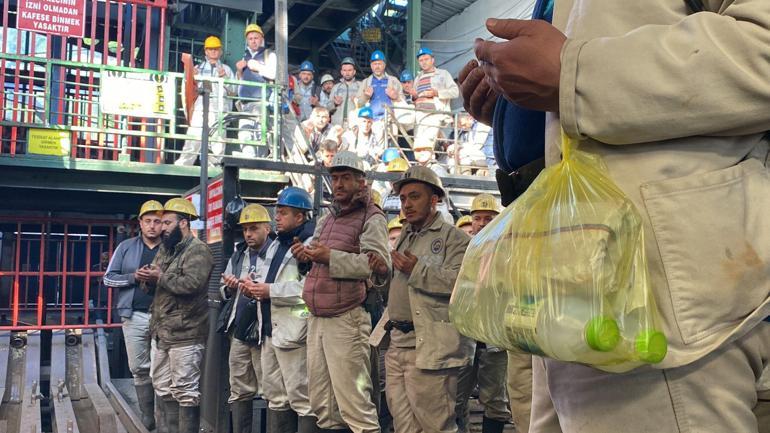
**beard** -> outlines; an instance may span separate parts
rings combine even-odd
[[[167,250],[173,250],[178,243],[182,240],[183,236],[182,231],[178,225],[169,233],[164,234],[162,241],[164,246]]]

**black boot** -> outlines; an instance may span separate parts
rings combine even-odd
[[[165,423],[169,433],[180,433],[179,426],[180,408],[178,402],[172,399],[164,399],[163,402]]]
[[[179,409],[179,433],[198,433],[200,428],[200,406],[195,406],[191,407],[181,406]]]
[[[505,422],[484,417],[482,423],[482,433],[502,433],[505,425]]]
[[[268,409],[267,417],[268,417],[267,433],[296,433],[298,426],[298,418],[296,413],[292,410],[279,411]]]
[[[151,383],[147,384],[141,385],[135,385],[138,403],[141,413],[141,419],[142,423],[147,430],[150,431],[155,429],[154,399],[155,395],[153,387]]]
[[[306,416],[300,416],[298,422],[298,433],[319,433],[320,431],[317,425],[317,417],[310,415]]]
[[[252,433],[252,419],[253,403],[251,399],[246,401],[237,401],[230,404],[231,409],[232,423],[233,426],[232,433]]]

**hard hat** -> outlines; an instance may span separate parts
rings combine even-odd
[[[351,57],[346,57],[342,59],[341,64],[341,65],[345,65],[346,64],[356,66],[356,64],[355,60]]]
[[[399,213],[398,219],[399,223],[403,224],[406,220],[406,217],[404,212],[402,208]]]
[[[176,197],[169,200],[165,203],[163,207],[164,211],[178,213],[187,215],[193,220],[198,218],[198,213],[191,201],[185,199],[180,197]]]
[[[143,203],[141,207],[138,216],[140,219],[144,214],[152,212],[160,212],[162,213],[164,209],[162,204],[158,201],[154,200],[150,200]]]
[[[403,226],[400,217],[394,217],[388,222],[387,227],[388,232],[393,229],[399,229],[403,228]]]
[[[456,228],[460,228],[466,225],[472,224],[472,217],[468,215],[464,215],[459,218],[456,223]]]
[[[322,84],[329,81],[334,81],[334,78],[329,74],[324,74],[321,79],[320,82]]]
[[[358,117],[362,118],[366,118],[370,119],[373,118],[373,113],[370,107],[362,107],[358,112]]]
[[[248,36],[248,34],[252,32],[256,32],[264,36],[264,33],[260,26],[254,23],[248,25],[247,26],[244,32],[244,36]]]
[[[382,206],[382,197],[379,191],[375,190],[371,190],[371,201],[377,206],[381,208]]]
[[[381,158],[383,163],[389,163],[395,159],[400,157],[400,153],[399,153],[398,149],[391,147],[386,149],[383,153]]]
[[[280,206],[285,206],[305,210],[312,210],[313,208],[312,200],[308,192],[300,188],[291,186],[285,188],[279,193],[276,204]]]
[[[351,169],[365,174],[365,169],[363,161],[358,157],[356,153],[349,151],[340,151],[333,158],[329,171],[332,172],[339,169]]]
[[[413,75],[412,74],[409,70],[405,70],[401,72],[400,77],[400,82],[405,83],[403,82],[413,81],[414,79]]]
[[[268,212],[266,208],[261,205],[257,204],[250,204],[244,208],[241,212],[239,220],[239,224],[258,223],[269,223],[271,219]]]
[[[446,196],[441,179],[439,177],[434,171],[427,167],[421,166],[412,166],[403,174],[401,178],[393,183],[393,189],[396,194],[399,194],[401,187],[406,184],[416,182],[421,182],[434,188],[436,194],[441,198]]]
[[[409,164],[407,160],[403,158],[399,157],[389,162],[386,168],[386,172],[404,172],[408,170]]]
[[[204,44],[204,49],[215,49],[222,48],[222,44],[220,39],[218,37],[214,36],[210,36],[205,39]]]
[[[478,211],[490,211],[498,213],[500,212],[497,202],[494,196],[490,194],[484,193],[476,196],[473,200],[471,206],[471,213]]]
[[[384,53],[380,50],[377,50],[372,53],[370,58],[370,62],[378,61],[386,61],[386,58]]]
[[[301,63],[300,67],[300,71],[303,71],[314,72],[314,68],[313,64],[309,61],[305,61]]]
[[[423,55],[431,55],[429,56],[433,57],[433,51],[429,48],[425,47],[421,47],[418,51],[416,55],[416,58],[418,58],[422,56]]]

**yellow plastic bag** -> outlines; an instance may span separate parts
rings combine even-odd
[[[634,205],[608,177],[606,168],[598,156],[576,150],[578,144],[563,134],[562,162],[542,171],[527,191],[508,207],[470,242],[450,303],[450,319],[462,334],[498,347],[526,352],[565,361],[583,363],[606,371],[623,372],[645,364],[659,363],[665,357],[667,344],[651,292],[645,256],[641,217]]]

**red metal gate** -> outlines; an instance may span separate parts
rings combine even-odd
[[[0,215],[0,314],[0,330],[30,330],[108,327],[120,326],[114,323],[113,306],[114,302],[112,290],[104,287],[101,281],[116,243],[116,235],[121,232],[130,237],[134,227],[121,220],[98,220],[71,218],[50,218],[7,216]],[[99,319],[105,324],[96,324]]]

